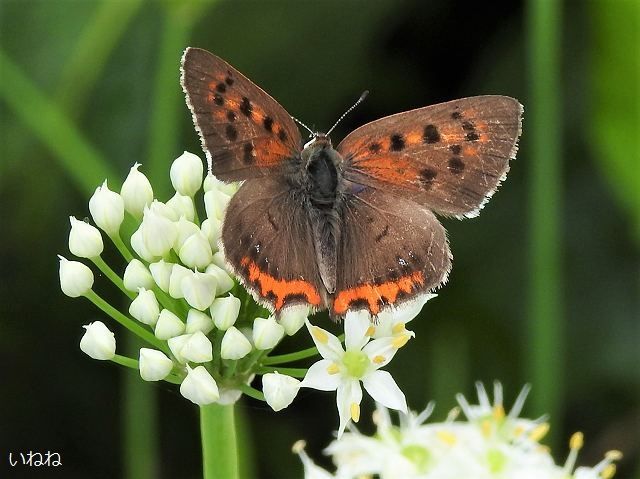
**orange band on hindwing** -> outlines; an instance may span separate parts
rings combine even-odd
[[[247,257],[243,257],[240,264],[246,269],[249,282],[257,286],[260,296],[268,300],[273,300],[276,311],[279,311],[285,305],[287,298],[304,297],[306,302],[313,306],[318,307],[321,305],[321,298],[316,288],[309,282],[302,280],[286,280],[278,279],[263,271],[261,271],[259,267],[254,261]]]
[[[339,315],[345,314],[352,304],[361,301],[366,303],[371,314],[375,315],[379,313],[382,305],[387,304],[393,304],[398,300],[402,293],[407,294],[411,293],[418,287],[424,285],[424,274],[421,272],[415,272],[409,275],[404,276],[395,281],[390,281],[379,284],[365,284],[348,289],[337,293],[332,306],[333,313]]]

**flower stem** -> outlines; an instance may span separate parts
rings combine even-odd
[[[138,370],[138,361],[132,358],[116,354],[111,360],[113,362],[120,365],[133,369]]]
[[[126,261],[129,262],[134,259],[133,255],[129,250],[118,233],[110,237],[114,244],[117,248]]]
[[[100,256],[95,257],[90,259],[110,281],[114,284],[126,295],[131,299],[135,298],[135,294],[125,288],[123,281],[108,265]]]
[[[239,479],[236,429],[233,405],[220,405],[215,403],[200,407],[200,422],[203,460],[203,479]]]
[[[299,360],[304,359],[318,355],[318,350],[315,346],[310,348],[292,353],[266,357],[261,362],[262,364],[267,365],[284,363],[293,362]]]
[[[253,398],[258,400],[265,401],[265,399],[264,394],[260,391],[248,385],[239,385],[239,389],[245,394]]]
[[[263,367],[258,370],[258,374],[263,374],[275,372],[288,375],[293,377],[302,378],[306,375],[308,369],[302,368],[295,368],[273,367]]]

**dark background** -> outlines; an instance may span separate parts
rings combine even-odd
[[[621,449],[625,454],[616,477],[637,477],[640,446],[638,252],[640,245],[638,63],[638,8],[631,0],[568,2],[559,7],[559,37],[549,44],[559,52],[558,88],[547,99],[532,95],[536,83],[549,78],[532,66],[531,3],[505,2],[499,6],[477,2],[422,1],[322,2],[171,2],[5,1],[0,2],[2,66],[0,201],[2,207],[0,317],[0,357],[4,372],[0,397],[0,454],[4,468],[8,451],[54,451],[62,453],[64,467],[44,472],[53,477],[136,477],[129,465],[147,444],[159,443],[158,477],[197,477],[201,473],[197,410],[167,384],[144,384],[134,397],[125,395],[126,381],[141,383],[128,371],[89,359],[77,348],[84,324],[104,317],[86,301],[66,299],[59,290],[57,253],[67,254],[68,215],[88,216],[87,198],[107,173],[113,190],[118,188],[134,161],[141,162],[161,200],[169,199],[169,163],[185,149],[203,156],[178,84],[180,52],[188,45],[205,48],[224,58],[277,99],[293,116],[324,130],[367,88],[371,96],[333,132],[334,145],[353,128],[382,116],[464,96],[493,93],[514,96],[526,106],[521,148],[506,182],[478,218],[465,221],[445,220],[456,260],[449,283],[410,326],[418,335],[388,366],[413,409],[422,409],[430,399],[437,399],[436,418],[443,419],[459,391],[473,397],[473,381],[503,381],[508,407],[523,384],[543,375],[548,386],[534,386],[525,413],[529,418],[552,412],[550,438],[557,462],[564,461],[570,433],[582,429],[587,440],[578,464],[594,465],[608,449]],[[296,439],[306,438],[310,455],[327,465],[321,454],[338,425],[334,394],[305,390],[289,409],[277,414],[259,402],[242,399],[237,408],[248,439],[243,449],[260,477],[301,477],[301,466],[289,449]],[[539,224],[531,219],[548,192],[532,187],[538,157],[532,141],[547,134],[560,140],[560,151],[548,194],[557,199]],[[556,219],[559,227],[549,290],[534,296],[535,228],[552,227]],[[557,103],[561,126],[532,131],[527,115],[539,105]],[[126,424],[136,433],[135,397],[142,402],[142,410],[158,417],[158,432],[143,430],[138,439],[128,439]],[[560,307],[549,328],[532,311],[558,295]],[[369,430],[370,399],[363,403],[363,430]],[[111,244],[103,255],[112,264],[122,266]],[[107,167],[94,168],[90,160],[100,155]],[[26,81],[15,81],[15,67]]]

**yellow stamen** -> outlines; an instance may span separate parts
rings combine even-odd
[[[405,345],[408,341],[410,339],[410,335],[406,334],[401,334],[403,335],[396,336],[392,341],[392,345],[395,349],[399,349]]]
[[[376,331],[375,326],[372,325],[371,324],[366,332],[366,336],[373,337]]]
[[[486,419],[481,422],[481,430],[484,437],[486,438],[490,437],[490,436],[492,432],[492,425],[490,421]]]
[[[405,324],[403,323],[396,323],[392,328],[392,332],[394,335],[397,334],[402,333],[404,330],[405,332]]]
[[[541,440],[548,432],[550,428],[550,427],[549,423],[541,423],[532,430],[529,435],[532,440],[537,442]]]
[[[621,451],[617,450],[611,450],[607,452],[606,451],[605,458],[614,461],[622,459],[623,455]]]
[[[578,431],[574,433],[571,437],[569,442],[570,448],[571,449],[573,449],[578,450],[582,448],[584,443],[584,438],[583,433]]]
[[[522,425],[517,425],[519,426],[516,426],[513,432],[516,437],[518,437],[522,435],[524,433],[525,429]]]
[[[442,430],[436,432],[436,434],[439,439],[446,444],[452,446],[457,442],[457,440],[456,436],[452,433],[448,431]]]
[[[357,423],[359,421],[360,415],[360,408],[359,404],[355,403],[352,403],[350,407],[350,411],[351,417],[352,420]]]
[[[386,358],[385,357],[381,355],[377,355],[371,360],[376,364],[381,364],[385,362],[386,360]]]
[[[323,344],[327,344],[328,342],[328,336],[326,332],[317,326],[313,328],[313,335],[315,339],[319,342]]]
[[[298,454],[302,451],[303,451],[306,446],[306,442],[303,440],[298,440],[293,444],[292,448],[292,452],[296,454]]]
[[[494,419],[498,421],[503,419],[505,415],[504,407],[500,404],[493,407],[493,415]]]
[[[333,363],[327,367],[327,373],[331,375],[333,375],[339,373],[340,371],[339,365],[335,363]]]
[[[616,465],[614,464],[610,464],[606,466],[601,475],[603,479],[608,479],[612,478],[615,474],[616,470]]]

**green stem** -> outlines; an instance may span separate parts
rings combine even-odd
[[[238,479],[238,456],[236,430],[234,412],[234,405],[220,405],[216,403],[200,407],[200,421],[203,463],[203,479]]]
[[[134,257],[130,250],[126,246],[119,234],[110,237],[112,241],[126,261],[129,262],[134,259]]]
[[[253,398],[258,400],[265,401],[265,399],[264,394],[260,391],[248,385],[239,385],[239,389],[245,394]]]
[[[110,281],[114,284],[126,295],[131,299],[135,298],[136,294],[130,291],[125,288],[123,281],[108,265],[100,256],[95,257],[90,259]]]
[[[307,374],[307,369],[303,368],[292,368],[270,367],[262,367],[264,368],[259,368],[257,372],[261,374],[276,372],[298,378],[302,378]]]
[[[90,290],[85,296],[100,309],[133,333],[156,348],[159,349],[167,354],[171,354],[165,342],[158,339],[149,331],[133,320],[129,318],[112,306],[92,290]]]
[[[315,356],[319,354],[317,347],[314,346],[310,348],[299,351],[292,353],[266,357],[260,362],[264,365],[268,365],[285,363],[292,362],[299,360],[304,359]]]
[[[116,354],[111,360],[113,362],[120,365],[133,369],[138,370],[139,368],[138,361],[132,358],[127,357]]]

